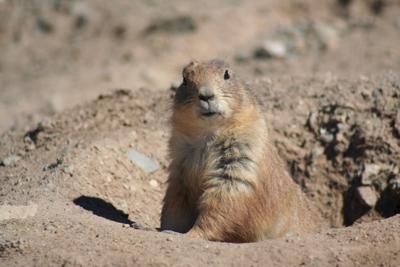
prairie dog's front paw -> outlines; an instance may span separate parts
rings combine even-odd
[[[185,234],[187,236],[191,238],[200,239],[204,238],[203,237],[202,233],[196,229],[191,229],[190,231]]]

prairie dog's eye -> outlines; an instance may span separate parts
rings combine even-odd
[[[183,78],[182,85],[187,85],[187,80],[184,76]]]
[[[226,80],[230,79],[230,75],[228,71],[229,70],[225,70],[224,76],[224,80]]]

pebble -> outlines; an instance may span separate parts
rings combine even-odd
[[[327,144],[332,142],[334,139],[334,135],[328,132],[326,129],[322,128],[320,130],[320,140]]]
[[[19,156],[15,155],[11,155],[7,157],[1,161],[0,160],[0,165],[4,166],[8,166],[20,160],[21,158]]]
[[[372,188],[368,186],[361,186],[357,188],[357,191],[356,191],[360,201],[361,201],[363,205],[365,205],[369,207],[374,207],[378,199],[376,194]]]
[[[12,219],[26,219],[26,218],[35,216],[36,213],[38,208],[37,204],[33,203],[28,204],[30,205],[23,206],[5,205],[1,205],[0,208],[0,221]]]
[[[284,58],[288,56],[289,52],[285,43],[285,42],[279,40],[275,40],[271,39],[272,40],[265,40],[261,47],[257,48],[254,54],[256,58]]]
[[[312,158],[313,161],[317,159],[319,156],[324,154],[324,148],[320,146],[316,145],[312,150],[311,152]]]
[[[143,169],[145,172],[150,173],[157,171],[159,168],[159,164],[154,160],[141,153],[134,149],[129,149],[127,153],[128,158],[135,164],[139,167]]]
[[[270,34],[269,38],[264,41],[261,46],[255,49],[254,57],[259,58],[286,58],[292,54],[303,53],[312,50],[324,50],[337,48],[339,41],[339,34],[338,29],[322,22],[310,20],[301,21],[291,26],[282,27],[278,27],[275,31]]]
[[[62,170],[71,177],[73,177],[74,173],[74,167],[70,165],[67,166]]]
[[[391,179],[389,182],[389,186],[391,190],[397,193],[400,193],[400,178],[396,178],[398,179]]]
[[[149,186],[155,187],[159,187],[159,185],[158,181],[157,181],[153,179],[151,179],[149,183],[151,185]]]
[[[364,169],[361,176],[361,184],[364,185],[371,185],[372,183],[373,177],[377,175],[378,174],[380,170],[380,166],[376,164],[365,164],[364,167]]]
[[[337,48],[339,41],[338,34],[336,30],[332,27],[326,24],[319,23],[315,23],[313,27],[315,34],[316,38],[319,42],[320,49],[321,48],[326,49],[326,48],[333,49]]]

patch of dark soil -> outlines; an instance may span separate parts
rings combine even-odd
[[[393,184],[397,184],[399,179],[400,143],[395,132],[397,123],[392,122],[397,118],[400,109],[399,92],[398,88],[392,82],[387,82],[376,87],[368,85],[361,90],[357,89],[352,93],[348,95],[347,105],[339,104],[346,102],[341,100],[336,101],[334,96],[331,102],[322,106],[316,111],[310,112],[305,126],[312,134],[313,138],[307,140],[306,145],[311,153],[302,159],[304,163],[295,164],[293,176],[303,176],[310,178],[326,173],[329,177],[342,176],[348,185],[343,193],[343,221],[345,225],[350,225],[372,209],[376,210],[382,217],[387,217],[398,213],[398,198],[391,188]],[[317,160],[322,154],[325,160]]]

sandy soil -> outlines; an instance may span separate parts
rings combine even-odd
[[[329,1],[243,1],[234,0],[190,2],[186,1],[128,1],[110,2],[101,0],[81,1],[7,1],[0,1],[0,140],[0,266],[128,266],[137,265],[166,266],[242,265],[257,266],[397,266],[400,259],[400,208],[400,51],[400,6],[398,1],[350,1],[347,5]],[[157,232],[168,163],[167,148],[170,109],[173,87],[180,82],[180,69],[192,58],[207,59],[216,57],[226,59],[250,86],[262,106],[274,143],[293,178],[317,207],[332,228],[319,233],[246,244],[215,243]],[[127,153],[133,148],[159,163],[158,170],[149,174],[130,160]],[[259,53],[263,42],[278,41],[288,48],[282,55]]]

